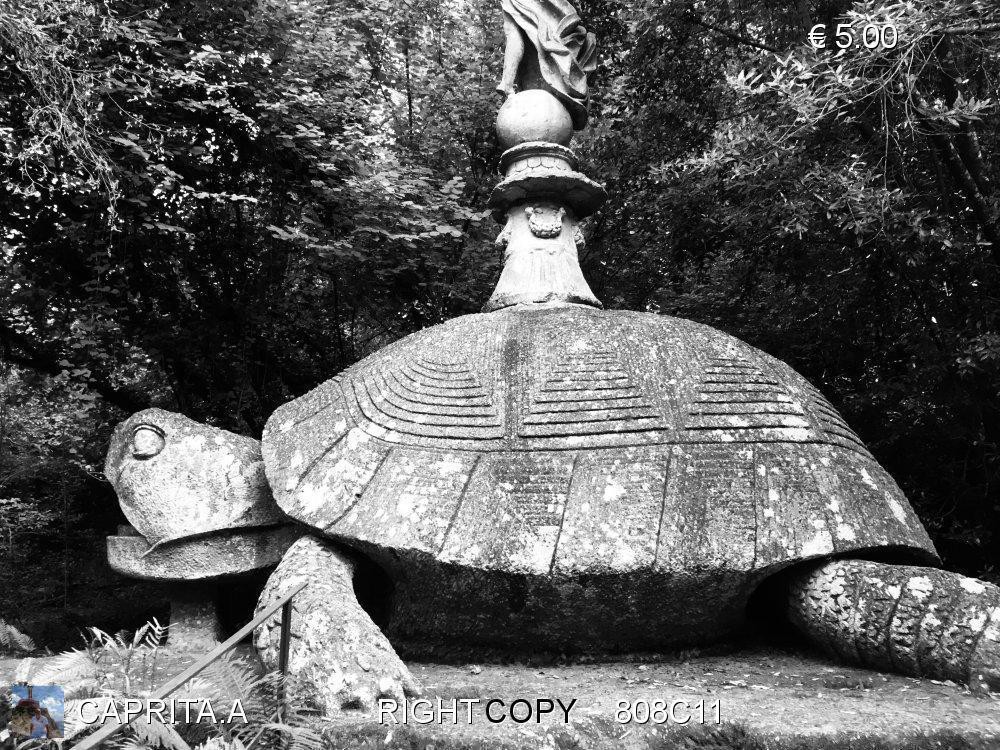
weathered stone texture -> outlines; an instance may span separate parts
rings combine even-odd
[[[193,584],[187,583],[172,586],[169,592],[170,606],[169,624],[167,630],[167,645],[173,650],[198,655],[206,653],[218,645],[221,630],[215,602],[216,590],[212,584]]]
[[[496,128],[499,142],[505,150],[519,144],[534,141],[542,141],[566,146],[570,143],[573,133],[573,123],[568,111],[553,95],[541,89],[531,89],[512,94],[501,107],[497,115]]]
[[[754,583],[742,572],[704,570],[675,574],[649,569],[622,574],[544,575],[521,575],[443,563],[432,558],[404,557],[384,549],[366,547],[362,550],[389,572],[395,585],[391,618],[383,628],[395,646],[415,655],[461,646],[471,650],[478,646],[505,651],[514,656],[536,652],[611,654],[626,651],[651,650],[712,642],[738,631],[744,623],[744,610],[731,604],[746,598]]]
[[[520,631],[521,640],[550,639],[561,626],[592,643],[605,636],[626,647],[630,639],[653,645],[730,631],[741,623],[747,599],[761,580],[795,561],[893,546],[902,561],[935,561],[934,549],[902,493],[818,392],[783,363],[714,329],[674,318],[566,305],[509,308],[495,313],[466,316],[406,337],[275,412],[266,428],[262,452],[278,504],[291,516],[365,551],[399,581],[396,609],[420,620],[419,635],[431,637],[439,611],[451,617],[437,635],[460,631],[488,642],[503,628]],[[573,598],[581,576],[589,577],[584,590],[601,613],[583,630],[571,621],[587,612]],[[524,592],[523,612],[538,612],[538,624],[504,604],[510,584]],[[472,597],[484,611],[455,614],[456,604]],[[631,624],[600,603],[601,597],[637,617]]]
[[[883,670],[965,682],[977,687],[1000,688],[1000,589],[994,585],[946,571],[924,567],[894,565],[858,560],[837,560],[800,574],[793,580],[788,613],[794,624],[817,644],[842,659]]]
[[[492,191],[488,204],[498,222],[503,224],[514,208],[539,201],[550,200],[568,209],[579,220],[595,213],[609,197],[603,187],[576,170],[577,163],[572,151],[553,143],[533,143],[522,144],[506,151],[501,158],[501,167],[505,177]],[[488,304],[487,309],[497,309]]]
[[[586,126],[589,107],[589,94],[587,74],[596,68],[596,37],[587,31],[572,4],[566,0],[548,0],[543,3],[529,3],[501,0],[506,40],[503,74],[497,90],[512,96],[515,90],[543,89],[553,94],[568,113],[575,129],[579,130]]]
[[[195,422],[182,415],[158,409],[148,409],[135,414],[116,428],[106,457],[105,474],[115,488],[127,519],[152,545],[214,531],[275,524],[283,518],[274,503],[264,474],[259,441]]]
[[[578,243],[581,237],[577,218],[559,204],[538,201],[510,209],[498,243],[505,247],[505,266],[494,291],[484,308],[488,311],[525,303],[570,302],[602,307],[584,278],[578,259]]]
[[[303,580],[309,585],[293,597],[289,667],[293,701],[307,701],[329,715],[348,707],[371,709],[378,697],[401,697],[419,692],[419,687],[380,630],[358,603],[352,584],[354,565],[351,559],[331,545],[311,537],[303,537],[293,545],[269,579],[257,605],[258,612]],[[254,642],[266,666],[271,669],[277,668],[280,639],[280,611],[256,630]]]
[[[111,568],[125,575],[146,580],[187,581],[209,579],[261,569],[277,564],[286,550],[303,533],[297,526],[279,526],[244,528],[231,531],[218,531],[208,535],[165,543],[154,548],[141,536],[130,535],[107,537],[107,556]]]

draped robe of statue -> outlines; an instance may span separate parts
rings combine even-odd
[[[526,49],[518,77],[522,88],[543,88],[557,97],[571,114],[575,129],[581,130],[587,123],[589,96],[586,75],[596,67],[596,40],[593,34],[586,31],[574,7],[566,0],[502,0],[502,8],[506,23],[515,23],[537,55]]]

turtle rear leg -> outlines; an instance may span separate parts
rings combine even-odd
[[[887,564],[858,560],[834,560],[800,573],[791,580],[788,613],[793,624],[816,644],[841,659],[880,670],[969,683],[974,690],[1000,689],[1000,587],[979,580],[932,568]]]
[[[257,612],[305,579],[309,585],[292,598],[291,632],[288,669],[294,680],[295,697],[313,704],[329,716],[349,707],[370,711],[379,697],[402,699],[419,691],[419,687],[382,632],[358,602],[353,586],[354,560],[330,544],[306,535],[292,545],[268,580],[258,602]],[[280,637],[280,612],[256,629],[254,643],[265,665],[272,669],[277,668]]]

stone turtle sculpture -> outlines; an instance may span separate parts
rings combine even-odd
[[[826,400],[785,364],[719,331],[680,319],[561,303],[537,303],[462,317],[404,338],[275,412],[265,428],[261,449],[267,478],[280,510],[307,528],[274,571],[260,599],[261,607],[303,579],[311,584],[294,602],[292,667],[327,712],[418,689],[390,643],[405,644],[410,652],[441,643],[595,653],[661,649],[708,642],[738,633],[746,624],[746,604],[762,582],[789,568],[786,605],[792,622],[813,640],[846,659],[885,669],[1000,687],[1000,595],[993,585],[927,567],[938,562],[933,547],[902,493]],[[152,428],[171,446],[177,421],[153,409],[134,416],[120,432],[135,436],[108,469],[123,497],[134,495],[130,478],[159,477],[143,491],[162,498],[161,511],[176,503],[201,451],[152,454],[138,444]],[[377,624],[355,594],[353,580],[365,559],[387,574],[386,611]],[[276,662],[277,632],[273,622],[256,637],[266,662]],[[176,441],[190,440],[190,422]],[[262,509],[269,497],[247,504]]]
[[[270,502],[299,524],[304,535],[289,548],[264,587],[259,609],[304,579],[310,585],[294,599],[290,669],[323,712],[370,707],[379,696],[398,697],[419,689],[392,644],[417,652],[443,645],[594,653],[661,649],[709,642],[739,633],[747,624],[747,604],[765,581],[771,583],[789,620],[817,644],[846,660],[877,668],[1000,688],[1000,588],[938,569],[936,551],[901,491],[822,395],[785,364],[719,331],[685,320],[647,313],[604,311],[583,277],[578,260],[582,220],[606,198],[602,187],[578,173],[572,152],[561,143],[543,142],[560,102],[542,89],[513,93],[501,113],[504,175],[489,204],[505,226],[498,240],[506,262],[496,289],[483,311],[411,334],[273,412],[260,447],[268,486],[226,462],[217,469],[255,499],[238,501],[233,526],[263,517]],[[142,496],[169,522],[172,506],[214,502],[211,524],[223,518],[217,499],[227,482],[206,480],[203,448],[227,440],[210,427],[200,443],[159,412],[142,412],[123,426],[106,469],[123,499]],[[276,619],[258,629],[255,642],[266,664],[277,662]],[[166,539],[172,523],[146,526]]]
[[[764,580],[799,564],[786,585],[788,613],[803,632],[845,657],[885,669],[1000,685],[1000,597],[994,586],[930,568],[882,562],[936,564],[934,548],[902,493],[824,398],[785,364],[729,336],[689,321],[649,314],[602,311],[583,305],[540,302],[459,318],[400,340],[273,414],[261,444],[267,473],[280,509],[322,535],[291,551],[308,561],[319,551],[345,561],[339,576],[347,578],[347,547],[377,563],[393,582],[392,609],[381,630],[412,653],[422,644],[454,643],[577,652],[652,650],[708,642],[733,635],[745,627],[748,600]],[[286,559],[270,582],[265,601],[302,575]]]

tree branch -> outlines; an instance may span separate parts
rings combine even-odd
[[[738,34],[724,27],[719,26],[706,21],[702,18],[687,12],[674,17],[676,18],[697,25],[726,37],[732,41],[776,54],[781,54],[780,50],[746,36]]]
[[[976,182],[963,162],[951,138],[946,134],[932,130],[929,137],[938,150],[942,159],[965,198],[986,238],[991,244],[990,253],[995,262],[1000,266],[1000,229],[997,224],[997,217],[976,184]]]
[[[940,30],[940,33],[951,35],[990,33],[1000,31],[1000,23],[990,23],[988,24],[968,25],[945,28]]]

